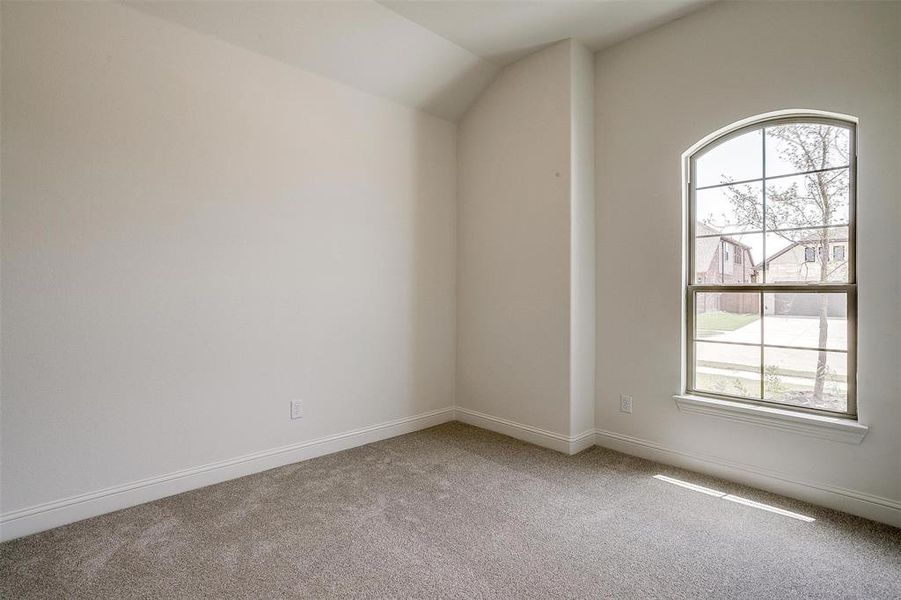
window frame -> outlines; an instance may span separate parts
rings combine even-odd
[[[778,408],[784,410],[857,420],[857,282],[856,262],[857,154],[857,122],[853,119],[815,114],[799,113],[759,118],[713,136],[686,156],[687,165],[686,190],[686,229],[684,302],[685,330],[684,394],[746,404]],[[849,133],[849,203],[848,236],[845,257],[847,262],[848,278],[846,283],[765,283],[761,281],[751,284],[697,284],[696,279],[695,253],[696,162],[699,157],[717,146],[748,132],[791,123],[817,123],[845,128]],[[756,292],[760,294],[761,335],[760,346],[765,347],[763,328],[764,294],[777,292],[796,293],[843,293],[847,299],[847,411],[839,412],[766,400],[761,392],[761,400],[704,391],[695,390],[694,323],[696,294],[704,292]],[[766,177],[766,137],[765,132],[762,136],[762,159],[761,186],[765,208],[767,180],[783,176]],[[766,270],[766,224],[764,207],[762,269]],[[763,388],[765,366],[761,363],[761,388]],[[760,279],[765,281],[765,275],[761,274]]]

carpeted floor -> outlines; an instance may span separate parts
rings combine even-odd
[[[398,598],[901,598],[901,530],[598,448],[570,457],[457,422],[190,492],[0,545],[0,596],[4,598]],[[733,502],[652,477],[658,473],[813,517],[811,523]]]

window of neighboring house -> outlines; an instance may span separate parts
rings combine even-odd
[[[689,157],[689,246],[687,304],[686,393],[757,403],[774,404],[784,408],[852,417],[856,416],[856,304],[854,228],[856,153],[856,124],[848,120],[798,115],[761,121],[717,137]],[[754,269],[737,269],[727,283],[724,277],[710,284],[699,277],[711,267],[711,237],[735,239],[740,246],[722,241],[722,262],[734,251],[734,264],[741,264],[746,250]],[[834,239],[848,242],[832,246],[832,256],[822,252]]]
[[[833,247],[833,260],[838,261],[845,261],[845,247],[842,245],[837,245]]]

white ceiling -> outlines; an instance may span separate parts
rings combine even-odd
[[[596,50],[676,18],[706,4],[710,0],[616,0],[466,1],[390,0],[274,1],[270,0],[210,1],[182,0],[165,1],[124,0],[128,6],[365,91],[455,122],[498,74],[501,67],[544,46],[563,39],[576,38]]]
[[[128,6],[309,71],[317,73],[359,89],[455,121],[495,76],[498,67],[373,1],[293,1],[283,2],[260,0],[226,1],[176,1],[127,1]]]
[[[545,46],[563,39],[574,38],[596,51],[689,13],[711,2],[707,0],[497,0],[468,1],[451,0],[376,0],[381,4],[485,59],[500,65],[508,64]]]

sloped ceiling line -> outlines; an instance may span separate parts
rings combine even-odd
[[[494,78],[502,67],[553,42],[572,37],[596,50],[674,19],[707,4],[710,0],[634,0],[627,2],[558,0],[495,2],[363,0],[343,1],[295,1],[249,0],[224,2],[123,0],[126,6],[220,39],[277,60],[456,123]]]

